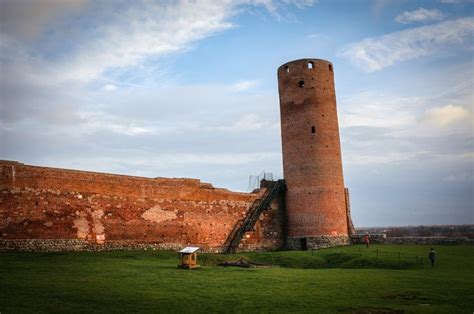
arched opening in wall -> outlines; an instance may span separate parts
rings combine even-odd
[[[316,129],[315,126],[311,126],[311,133],[314,134],[316,133]]]
[[[330,71],[332,72],[333,70],[332,66],[330,63],[328,66]]]
[[[307,243],[307,238],[300,238],[300,244],[301,250],[305,251],[308,250]]]
[[[308,62],[307,67],[309,69],[313,69],[314,67],[314,63],[312,62]]]
[[[300,80],[298,83],[299,87],[302,88],[306,85],[305,84],[303,80]]]
[[[288,66],[285,66],[284,68],[286,73],[289,73],[290,71],[290,70]]]

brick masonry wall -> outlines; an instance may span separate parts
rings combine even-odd
[[[243,218],[254,201],[264,193],[263,189],[256,193],[238,193],[220,189],[196,179],[147,178],[33,166],[7,161],[0,161],[0,250],[70,250],[129,249],[144,248],[177,249],[189,245],[201,246],[205,251],[221,251],[228,235],[238,220]],[[260,249],[278,249],[284,245],[284,209],[276,199],[270,208],[264,211],[253,231],[246,233],[241,249],[251,250]]]
[[[261,251],[266,251],[278,249],[286,249],[287,247],[286,239],[287,235],[286,228],[286,217],[284,199],[281,194],[271,202],[270,207],[263,211],[263,212],[256,224],[253,231],[247,232],[242,240],[240,245],[237,251],[252,251],[256,250]]]
[[[322,236],[334,236],[337,243],[340,236],[347,238],[349,232],[348,223],[348,210],[344,185],[334,80],[333,66],[330,62],[318,59],[301,59],[286,63],[279,67],[277,74],[279,90],[283,160],[284,177],[288,189],[286,197],[286,205],[288,216],[288,235],[292,238],[316,238]]]

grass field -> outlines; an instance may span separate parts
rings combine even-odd
[[[375,245],[368,249],[362,246],[335,248],[317,251],[295,252],[250,253],[235,255],[206,254],[200,255],[200,263],[206,265],[196,270],[180,270],[175,267],[179,261],[175,252],[144,251],[124,252],[29,253],[0,253],[0,310],[2,314],[24,312],[187,312],[240,312],[244,313],[265,312],[283,313],[296,312],[325,313],[330,312],[376,313],[428,312],[439,313],[472,313],[474,309],[474,246],[437,246],[438,264],[433,268],[428,264],[427,255],[430,246],[399,246]],[[226,268],[215,266],[220,260],[237,259],[241,257],[274,265],[267,268]],[[424,257],[423,268],[419,260]]]

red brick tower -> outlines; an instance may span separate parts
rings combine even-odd
[[[318,59],[301,59],[284,64],[278,70],[284,174],[284,178],[287,186],[286,201],[288,220],[288,237],[287,241],[289,249],[303,249],[324,247],[348,243],[348,211],[344,186],[334,81],[332,63]]]

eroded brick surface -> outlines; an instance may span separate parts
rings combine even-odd
[[[238,220],[243,218],[252,204],[264,191],[256,193],[238,193],[213,187],[196,179],[174,179],[158,178],[154,179],[32,166],[1,160],[0,197],[0,232],[2,240],[27,239],[35,239],[34,246],[40,248],[39,240],[66,240],[62,242],[54,242],[54,250],[58,249],[58,243],[63,243],[66,250],[69,243],[73,243],[66,239],[84,241],[90,245],[103,245],[112,249],[115,244],[121,247],[134,247],[147,244],[162,248],[177,248],[189,245],[202,246],[205,250],[220,251],[228,235]],[[245,249],[279,249],[283,242],[282,219],[282,208],[272,203],[272,207],[264,211],[254,230],[247,233],[241,247]]]

